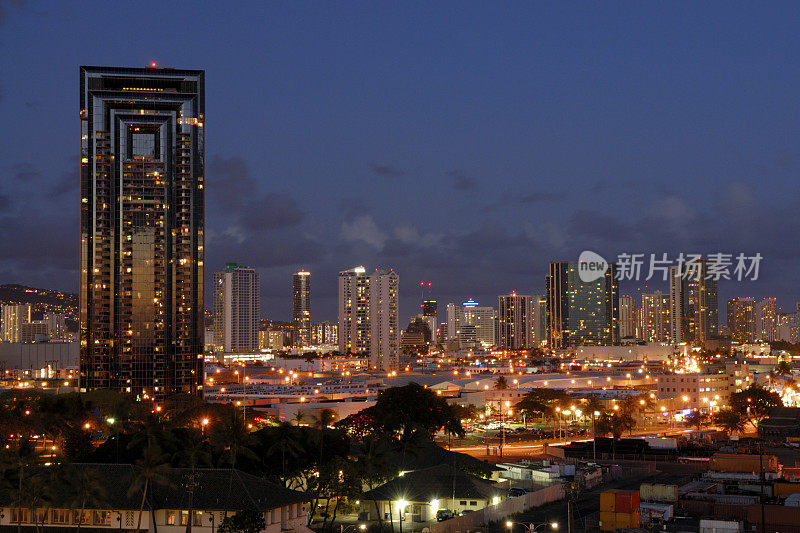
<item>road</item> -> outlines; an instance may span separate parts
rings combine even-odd
[[[544,443],[555,445],[565,445],[565,439],[561,438],[559,439],[551,439],[510,443],[506,444],[503,448],[503,455],[509,457],[516,457],[534,455],[543,452],[544,447]],[[481,444],[477,445],[455,446],[449,449],[458,452],[465,453],[477,458],[490,460],[501,457],[498,455],[487,455],[486,450],[486,445]],[[656,434],[670,436],[677,436],[687,431],[692,431],[685,429],[666,429],[662,426],[636,430],[629,436],[636,436]],[[567,444],[574,442],[588,442],[592,439],[583,438],[579,439],[566,440]],[[489,448],[496,451],[499,447],[499,443],[489,443]]]

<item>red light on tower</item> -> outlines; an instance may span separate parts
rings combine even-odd
[[[152,68],[156,68],[157,66],[157,62],[153,61],[150,63],[150,67]]]

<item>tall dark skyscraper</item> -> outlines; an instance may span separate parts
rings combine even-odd
[[[311,340],[310,290],[310,272],[302,270],[297,272],[293,276],[293,327],[294,331],[293,340],[293,346],[298,348],[310,346]]]
[[[673,343],[680,343],[684,342],[701,344],[718,336],[718,281],[708,275],[708,260],[702,260],[697,262],[696,270],[682,273],[678,266],[670,266],[670,291],[671,339]]]
[[[81,183],[80,317],[81,338],[80,389],[112,389],[133,394],[142,399],[159,399],[173,393],[202,394],[204,313],[203,290],[204,231],[204,71],[155,68],[84,67],[80,67]]]
[[[619,343],[619,303],[618,286],[616,278],[617,267],[616,263],[609,263],[608,268],[604,275],[591,282],[581,281],[578,262],[552,262],[550,266],[550,274],[546,277],[547,295],[547,316],[550,347],[555,349],[585,345],[611,345]]]

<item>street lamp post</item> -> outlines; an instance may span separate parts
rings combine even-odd
[[[593,448],[593,461],[597,462],[596,461],[596,444],[595,421],[595,417],[600,415],[600,411],[593,411],[592,416],[592,426]]]
[[[514,525],[519,525],[523,527],[529,533],[534,533],[538,528],[548,526],[548,524],[553,531],[558,529],[558,522],[542,523],[537,525],[532,523],[528,524],[520,523],[522,522],[506,521],[506,527],[509,531],[509,533],[512,533]]]

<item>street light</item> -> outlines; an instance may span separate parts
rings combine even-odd
[[[209,419],[207,418],[203,418],[201,422],[201,431],[204,436],[205,429],[206,427],[209,423]]]
[[[592,425],[593,447],[593,461],[597,462],[596,461],[596,444],[595,421],[595,417],[599,416],[601,412],[597,411],[593,411],[592,416]]]
[[[549,523],[543,523],[536,525],[532,523],[530,524],[526,524],[519,522],[507,521],[506,526],[510,531],[513,530],[514,525],[519,525],[523,527],[527,532],[532,533],[541,527],[544,527],[549,525],[552,530],[558,530],[558,523],[554,521]]]

